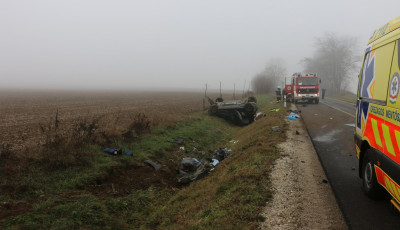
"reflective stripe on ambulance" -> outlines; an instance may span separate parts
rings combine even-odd
[[[396,199],[399,204],[400,202],[400,186],[389,176],[379,167],[380,166],[374,165],[378,183],[382,185],[392,196],[392,197]]]
[[[399,127],[396,125],[384,120],[380,115],[376,115],[370,112],[365,129],[364,135],[363,136],[363,140],[368,139],[371,146],[372,147],[379,150],[392,160],[400,164],[399,154],[400,156],[400,134]]]

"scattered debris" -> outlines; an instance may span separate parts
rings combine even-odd
[[[122,150],[120,149],[109,148],[105,148],[103,151],[112,155],[118,155],[122,154]]]
[[[299,133],[296,129],[296,135],[300,135],[300,131]]]
[[[157,171],[163,166],[150,160],[144,160],[144,164],[145,163],[151,166]]]
[[[221,161],[227,157],[229,156],[229,152],[228,152],[227,148],[221,148],[217,150],[216,150],[214,154],[213,159],[217,159],[217,160]]]
[[[233,141],[233,144],[236,144],[240,141],[238,140],[231,140],[230,142],[232,143]]]
[[[271,108],[270,112],[279,112],[280,109],[274,109],[276,108],[272,109]]]
[[[185,143],[185,139],[180,137],[176,138],[175,137],[174,142],[175,144],[182,145]]]
[[[201,151],[199,150],[195,147],[193,147],[193,152],[198,154],[205,155],[205,151]]]
[[[356,169],[353,165],[352,170],[354,171]]]
[[[305,163],[306,162],[302,160],[301,163]]]
[[[332,120],[334,118],[331,117],[328,119]]]
[[[292,114],[291,112],[289,116],[294,116],[292,117],[300,118],[300,115],[296,113],[292,112]]]
[[[183,176],[178,179],[178,182],[182,184],[187,184],[191,182],[204,177],[208,172],[213,171],[215,166],[219,164],[222,160],[229,156],[229,150],[226,148],[221,148],[216,150],[212,159],[203,159],[199,160],[195,158],[188,158],[190,157],[183,158],[178,168],[178,172]]]
[[[324,180],[323,178],[322,183],[328,183],[328,182],[325,178]]]
[[[281,130],[282,129],[278,126],[274,126],[273,125],[272,130],[276,132],[280,132]]]
[[[288,112],[290,112],[291,114],[291,112],[299,114],[300,112],[301,114],[301,110],[288,110]]]
[[[182,145],[179,149],[182,151],[185,151],[185,147],[183,146]]]
[[[290,112],[289,116],[287,117],[291,120],[297,120],[295,119],[300,118],[300,115],[299,115],[301,112],[301,110],[288,110],[288,112]]]
[[[124,154],[130,156],[134,155],[132,154],[134,153],[130,150],[126,150],[111,148],[105,148],[103,151],[112,155],[119,155]]]
[[[179,172],[181,172],[181,168],[184,173],[180,173],[185,175],[183,176],[178,179],[178,183],[185,184],[187,184],[191,182],[202,178],[206,175],[207,175],[211,168],[210,161],[203,159],[199,161],[196,159],[197,161],[193,160],[196,158],[184,158],[181,163]]]
[[[261,113],[263,112],[258,112],[255,116],[254,120],[256,121],[260,119],[261,119],[261,118],[266,116],[266,114]]]
[[[198,166],[200,162],[195,158],[183,158],[179,166],[179,173],[182,174],[193,173]]]
[[[218,164],[219,164],[219,160],[216,159],[212,159],[212,165],[215,166]]]

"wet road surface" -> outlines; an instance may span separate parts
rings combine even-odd
[[[383,198],[379,200],[370,200],[363,192],[361,186],[361,180],[358,175],[358,160],[356,154],[354,142],[355,105],[348,103],[330,99],[326,99],[317,104],[297,104],[297,108],[303,112],[301,114],[323,167],[335,194],[338,203],[343,213],[345,219],[350,229],[358,230],[375,229],[400,229],[400,216],[392,209],[389,196]]]

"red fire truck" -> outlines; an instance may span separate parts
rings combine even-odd
[[[289,78],[285,78],[285,88],[284,93],[288,102],[292,102],[296,103],[300,102],[319,103],[319,86],[320,80],[316,74],[307,74],[295,73]]]

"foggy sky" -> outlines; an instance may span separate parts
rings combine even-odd
[[[204,88],[205,82],[212,88],[218,88],[221,80],[224,88],[242,88],[245,81],[249,83],[252,77],[263,69],[270,58],[282,58],[285,62],[288,75],[303,70],[299,60],[312,55],[315,38],[323,36],[327,32],[333,32],[340,36],[358,36],[360,56],[372,32],[393,18],[399,16],[398,0],[384,1],[348,0],[306,0],[302,1],[286,0],[245,1],[223,0],[145,0],[141,1],[121,0],[0,0],[0,88],[29,88],[60,89],[68,88],[79,89],[91,88],[96,89],[127,89],[154,88],[163,89]]]

